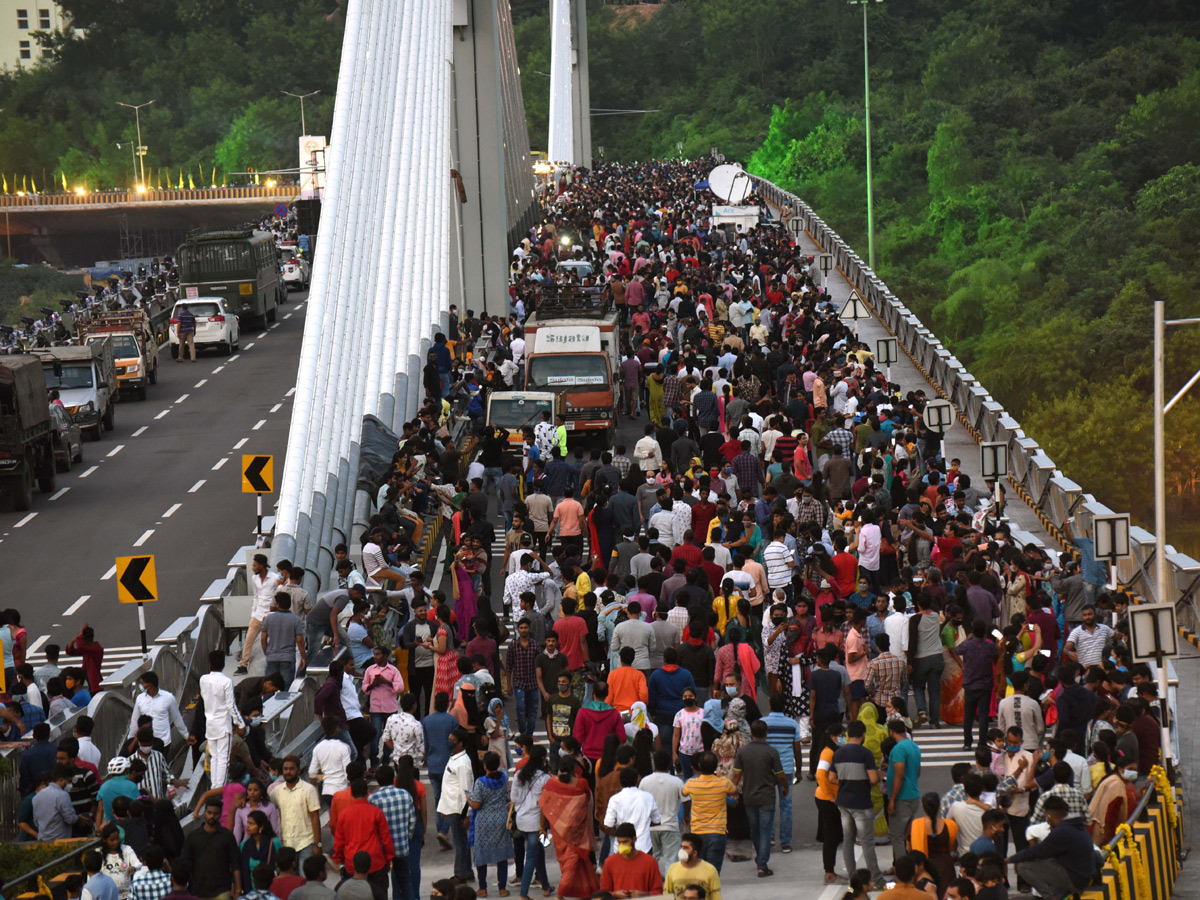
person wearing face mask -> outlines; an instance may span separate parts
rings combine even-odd
[[[1034,767],[1034,756],[1022,747],[1023,732],[1018,726],[1012,726],[1005,735],[1002,758],[1003,774],[1016,780],[1016,784],[1010,793],[1011,804],[1006,810],[1011,826],[1011,833],[1017,850],[1023,850],[1027,845],[1025,833],[1029,823],[1030,807],[1029,791],[1025,787],[1025,773]]]
[[[140,728],[137,732],[136,758],[141,760],[146,765],[146,771],[141,780],[141,787],[147,794],[156,799],[165,799],[168,795],[168,786],[186,786],[187,782],[174,779],[164,755],[153,746],[155,736],[152,726],[147,725]]]
[[[1120,825],[1127,821],[1138,800],[1138,794],[1133,785],[1138,777],[1137,760],[1128,758],[1118,752],[1114,754],[1112,761],[1104,760],[1105,775],[1090,798],[1089,810],[1093,841],[1097,847],[1103,847],[1112,839]]]
[[[149,715],[152,721],[154,736],[167,745],[171,740],[172,726],[185,741],[189,734],[174,696],[160,691],[158,674],[152,671],[147,671],[141,675],[138,695],[135,701],[127,736],[132,737],[138,728],[138,720],[143,715]]]
[[[689,888],[700,887],[703,891],[703,896],[712,900],[721,900],[720,876],[716,868],[701,858],[701,839],[697,834],[690,833],[682,835],[676,861],[668,867],[663,889],[664,894],[673,895],[678,900],[685,898]]]
[[[663,880],[654,857],[636,848],[637,830],[633,823],[623,822],[616,826],[615,832],[617,851],[605,860],[601,875],[601,890],[610,892],[612,896],[622,898],[659,895],[663,889]]]

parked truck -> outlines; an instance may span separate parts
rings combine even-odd
[[[545,292],[539,297],[536,311],[526,320],[526,391],[553,392],[558,398],[558,410],[564,417],[568,432],[599,435],[611,445],[618,421],[619,398],[620,328],[617,312],[600,287],[555,286],[553,292]]]
[[[41,362],[47,391],[58,391],[58,397],[84,432],[99,440],[103,431],[112,431],[115,421],[115,404],[118,398],[117,378],[111,339],[105,337],[83,346],[62,346],[39,350],[34,354]]]
[[[158,374],[158,340],[150,317],[143,308],[101,312],[85,324],[81,323],[79,333],[81,342],[88,345],[107,339],[112,343],[118,390],[133,394],[140,400],[146,400],[148,385],[156,383]]]
[[[40,361],[36,357],[25,355],[0,356],[0,495],[18,511],[28,510],[33,503],[33,487],[35,480],[42,492],[53,492],[55,488],[55,462],[49,402]]]

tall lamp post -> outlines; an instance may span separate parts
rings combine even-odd
[[[1189,380],[1170,400],[1165,402],[1164,349],[1165,326],[1175,326],[1200,324],[1200,318],[1165,320],[1165,301],[1159,300],[1154,302],[1154,461],[1155,483],[1155,577],[1159,603],[1173,603],[1174,599],[1167,594],[1168,566],[1165,554],[1166,511],[1165,432],[1165,415],[1200,379],[1200,371],[1196,372]]]
[[[116,102],[121,106],[135,110],[135,115],[137,138],[137,142],[136,153],[139,159],[140,183],[144,186],[145,180],[144,157],[148,148],[142,144],[142,140],[140,132],[140,109],[151,105],[156,101],[152,99],[143,103],[135,105],[121,102]]]
[[[280,91],[286,95],[300,100],[302,121],[301,134],[305,135],[307,134],[304,104],[305,99],[320,93],[320,89],[304,94],[299,94],[287,91]]]
[[[861,5],[863,14],[863,49],[864,71],[865,122],[867,199],[868,260],[869,266],[873,271],[875,266],[874,245],[872,179],[870,119],[869,63],[868,48],[868,17],[867,10],[872,0],[847,0],[852,5]],[[873,0],[880,3],[884,0]]]

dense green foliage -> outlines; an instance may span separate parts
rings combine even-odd
[[[28,266],[12,266],[8,260],[0,258],[0,324],[17,324],[22,314],[40,318],[39,307],[44,306],[60,309],[59,299],[64,298],[72,299],[75,291],[86,288],[82,274],[67,274],[42,265]]]
[[[226,173],[297,166],[300,125],[299,102],[279,92],[323,91],[305,103],[308,131],[328,135],[338,72],[342,25],[335,0],[121,0],[61,0],[78,28],[86,29],[86,40],[47,37],[53,60],[23,73],[5,73],[0,81],[0,172],[12,192],[20,187],[61,190],[64,172],[70,187],[105,188],[132,184],[130,144],[136,141],[134,113],[116,104],[156,101],[140,114],[148,182],[153,186],[172,184],[241,183],[247,179]]]
[[[1200,20],[1187,2],[972,0],[959,4],[905,0],[870,6],[871,103],[877,268],[889,285],[938,335],[1069,475],[1115,509],[1130,509],[1142,524],[1151,525],[1151,300],[1165,299],[1169,317],[1200,316],[1200,126]],[[796,191],[866,257],[862,10],[845,4],[780,0],[683,0],[663,7],[647,24],[616,22],[612,8],[593,9],[589,22],[592,106],[663,109],[658,115],[594,119],[594,141],[617,159],[673,154],[678,140],[692,156],[715,146],[753,171]],[[1167,417],[1171,541],[1200,551],[1199,397],[1179,403]],[[1200,327],[1173,331],[1168,346],[1168,397],[1200,363]],[[523,64],[548,59],[548,32],[542,15],[518,26]],[[533,146],[544,145],[544,80],[524,79]]]

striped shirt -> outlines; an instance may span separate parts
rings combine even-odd
[[[146,772],[141,783],[142,788],[152,797],[156,799],[165,799],[170,782],[173,776],[170,770],[164,755],[160,751],[152,750],[148,756],[136,754],[146,765]]]
[[[795,770],[795,743],[801,741],[801,736],[799,726],[795,720],[780,712],[771,712],[762,719],[767,724],[767,743],[776,749],[779,754],[783,770],[787,774],[792,775]]]
[[[1094,627],[1094,631],[1089,631],[1081,625],[1072,630],[1066,641],[1074,645],[1078,663],[1082,666],[1088,667],[1102,664],[1105,650],[1112,642],[1115,633],[1110,627],[1098,622]]]
[[[702,774],[689,779],[682,788],[683,795],[691,800],[691,831],[697,834],[726,834],[727,814],[726,797],[736,795],[738,789],[724,776]]]
[[[772,589],[786,587],[791,581],[792,570],[788,563],[794,561],[794,556],[783,541],[777,540],[770,543],[763,552],[763,564],[767,571],[768,586]]]

